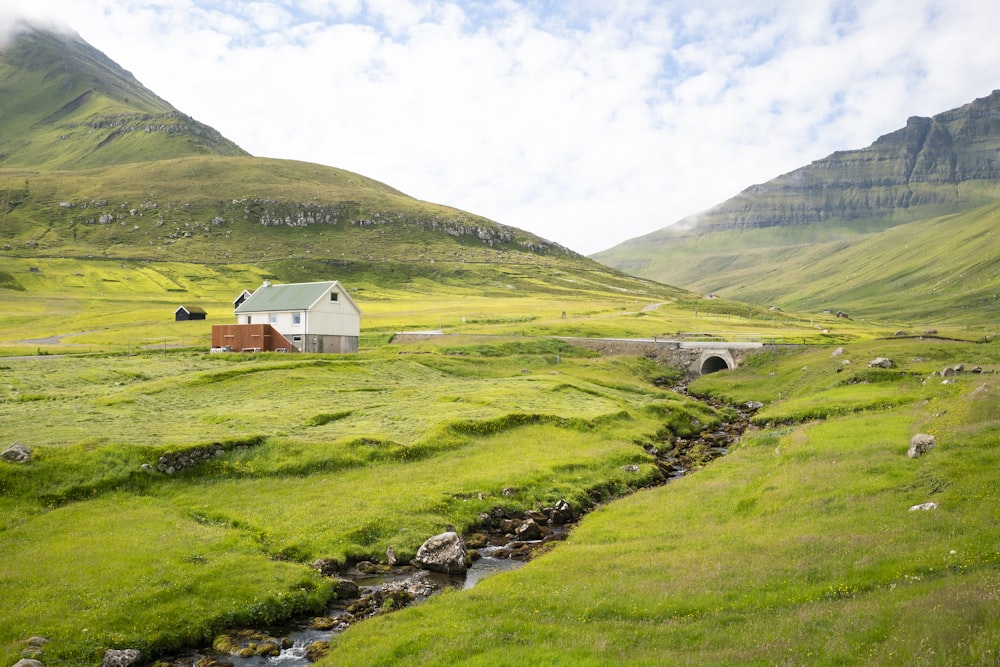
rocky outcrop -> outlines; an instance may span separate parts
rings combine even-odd
[[[233,449],[254,447],[262,443],[264,439],[259,437],[238,441],[230,441],[208,445],[194,447],[167,453],[161,456],[157,463],[156,470],[165,474],[172,475],[185,469],[193,467]]]
[[[962,196],[955,186],[971,181],[994,181],[1000,178],[1000,163],[994,158],[1000,147],[1000,90],[990,95],[933,117],[910,117],[903,128],[883,136],[866,148],[838,152],[763,184],[751,186],[735,197],[698,216],[698,228],[703,231],[736,228],[753,228],[821,223],[829,219],[854,220],[886,217],[902,209],[958,202]]]
[[[24,463],[30,461],[32,454],[32,450],[25,445],[19,442],[14,442],[0,454],[0,459],[12,463]]]
[[[933,435],[918,433],[910,438],[909,448],[907,454],[909,458],[918,458],[931,449],[936,443],[936,439]]]
[[[935,502],[927,502],[916,505],[909,507],[909,511],[928,511],[938,509],[939,505]]]
[[[462,537],[455,532],[450,531],[431,537],[425,541],[418,550],[414,563],[420,567],[436,572],[448,574],[460,574],[466,572],[468,568],[466,546]]]
[[[110,649],[105,652],[102,663],[102,667],[132,667],[140,663],[142,658],[141,650],[136,649]]]

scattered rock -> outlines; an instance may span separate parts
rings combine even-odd
[[[25,445],[19,442],[14,442],[0,454],[0,459],[13,463],[21,463],[28,462],[31,458],[32,454],[32,450]]]
[[[909,508],[909,511],[920,511],[935,510],[940,506],[935,502],[928,502],[916,505]]]
[[[137,649],[109,649],[105,652],[101,667],[131,667],[138,664],[141,660],[141,652]]]
[[[329,641],[315,641],[306,646],[305,657],[311,662],[315,662],[326,656],[329,652]]]
[[[426,569],[447,574],[460,574],[466,572],[468,568],[466,557],[466,547],[462,538],[457,532],[449,531],[430,538],[423,543],[417,553],[415,560],[417,565]]]
[[[764,407],[764,403],[757,401],[749,401],[744,405],[748,410],[755,411],[760,409]]]
[[[332,576],[343,571],[345,565],[340,561],[333,558],[324,557],[317,559],[312,563],[312,567],[324,576]]]
[[[936,443],[936,438],[932,435],[919,433],[911,437],[909,449],[907,454],[909,458],[917,458],[932,448]]]
[[[927,329],[923,330],[923,335],[935,335],[939,332],[935,329]]]
[[[24,658],[15,663],[14,663],[13,667],[44,667],[43,663],[37,660],[30,658]]]
[[[560,499],[548,513],[550,523],[557,525],[565,524],[574,521],[574,515],[572,507],[566,500]]]
[[[542,539],[543,535],[541,528],[534,519],[529,518],[520,524],[515,531],[517,538],[524,541],[533,541]]]
[[[867,363],[869,368],[875,367],[888,369],[894,367],[894,362],[887,358],[879,357]]]
[[[353,581],[345,579],[337,579],[335,585],[335,591],[338,599],[352,599],[358,597],[360,590],[358,584]]]
[[[621,469],[626,472],[636,473],[640,472],[640,466],[636,464],[628,464],[621,466]]]
[[[839,347],[832,351],[831,356],[832,357],[836,357],[840,356],[845,353],[844,352],[844,348],[843,347]]]

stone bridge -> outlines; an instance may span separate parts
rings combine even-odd
[[[714,372],[736,368],[750,356],[765,351],[774,349],[778,346],[755,342],[728,342],[718,341],[704,342],[651,339],[616,339],[562,338],[568,342],[595,350],[604,354],[629,354],[645,356],[659,360],[683,371],[686,377],[692,378]]]
[[[554,337],[572,344],[592,349],[603,354],[634,355],[657,359],[683,371],[686,378],[691,379],[709,373],[736,368],[750,356],[765,351],[776,349],[777,345],[755,342],[687,341],[656,339],[631,339]],[[436,331],[400,332],[393,337],[393,342],[404,343],[449,335]]]

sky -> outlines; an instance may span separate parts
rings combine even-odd
[[[16,16],[58,23],[78,33],[179,110],[216,129],[254,155],[308,161],[361,173],[423,200],[449,205],[531,232],[586,255],[692,217],[754,184],[762,183],[840,150],[860,148],[905,125],[909,116],[933,116],[1000,89],[1000,1],[984,0],[297,0],[249,2],[229,0],[0,0],[0,26],[12,25]]]

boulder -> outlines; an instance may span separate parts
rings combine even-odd
[[[928,502],[920,504],[909,507],[909,511],[927,511],[936,509],[939,507],[937,503],[933,502]]]
[[[563,524],[571,522],[573,519],[573,510],[571,504],[564,499],[560,499],[554,506],[550,514],[550,521],[554,524]]]
[[[312,563],[312,567],[324,576],[332,576],[344,570],[344,564],[340,561],[334,558],[323,557],[317,559]]]
[[[468,568],[466,557],[466,547],[461,537],[455,532],[449,531],[429,538],[421,545],[414,560],[417,565],[428,570],[449,574],[464,574]]]
[[[887,358],[879,357],[867,363],[869,368],[875,367],[888,369],[894,367],[894,362]]]
[[[910,442],[909,449],[907,454],[909,458],[917,458],[932,448],[936,443],[936,438],[932,435],[919,433],[911,437]]]
[[[141,662],[141,652],[137,649],[109,649],[105,652],[101,667],[133,667]]]
[[[19,662],[14,663],[13,667],[44,667],[43,663],[37,660],[29,658],[25,658],[18,661]]]
[[[843,347],[839,347],[835,349],[831,352],[831,357],[836,357],[840,356],[844,354],[844,349]]]
[[[0,454],[0,459],[13,463],[23,463],[29,461],[32,455],[32,450],[25,445],[19,442],[14,442]]]
[[[335,582],[336,599],[353,599],[358,597],[360,593],[360,588],[358,584],[353,581],[345,579],[337,579]]]
[[[524,541],[533,541],[542,539],[543,535],[541,528],[535,520],[529,518],[522,522],[517,528],[515,533],[518,539]]]

